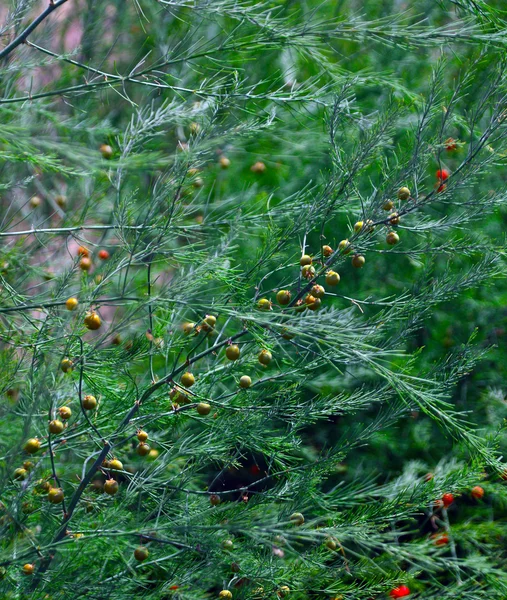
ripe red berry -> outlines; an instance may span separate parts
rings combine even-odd
[[[445,493],[442,497],[442,501],[445,508],[449,507],[454,501],[454,495],[451,493]]]
[[[390,593],[391,598],[401,598],[410,595],[410,590],[407,585],[402,585],[392,589]]]
[[[450,172],[446,169],[440,169],[436,171],[436,178],[441,182],[442,182],[448,179],[450,175]]]
[[[472,497],[476,499],[482,499],[485,493],[483,488],[480,486],[476,486],[472,488],[471,493]]]
[[[98,257],[102,260],[106,260],[110,258],[110,255],[108,251],[104,249],[103,249],[98,252]]]
[[[449,542],[449,537],[447,533],[445,532],[441,532],[441,533],[432,534],[431,539],[435,542],[433,543],[437,546],[447,545]]]

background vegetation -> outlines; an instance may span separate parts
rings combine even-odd
[[[507,597],[504,462],[506,289],[504,259],[506,123],[506,22],[501,3],[466,0],[407,3],[397,1],[225,0],[54,1],[10,0],[0,10],[0,266],[0,424],[0,554],[1,598],[271,598],[363,600],[371,598],[503,598]],[[341,276],[337,286],[327,275],[330,269]]]

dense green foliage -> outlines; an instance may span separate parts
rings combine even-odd
[[[0,25],[0,186],[2,213],[0,223],[0,424],[0,577],[0,598],[226,598],[274,598],[355,600],[408,596],[429,599],[507,598],[504,462],[506,286],[504,282],[505,160],[507,153],[507,17],[491,3],[468,0],[411,3],[296,0],[210,0],[58,1],[42,8],[33,0],[9,0]]]

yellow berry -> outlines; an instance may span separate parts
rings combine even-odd
[[[67,310],[72,311],[76,309],[78,305],[78,301],[77,298],[73,297],[67,299],[65,304],[67,309]]]
[[[109,461],[109,469],[114,470],[122,471],[123,469],[123,464],[120,460],[116,459],[113,459]]]
[[[239,385],[240,387],[245,389],[250,387],[252,383],[252,382],[251,378],[247,375],[242,375],[239,381]]]
[[[64,498],[64,494],[62,489],[60,488],[51,488],[49,489],[47,497],[49,502],[53,504],[59,504],[63,502]]]
[[[276,295],[276,297],[277,301],[280,305],[285,306],[289,304],[291,299],[291,295],[290,291],[286,290],[280,290]]]
[[[103,488],[105,493],[109,495],[114,495],[118,492],[119,488],[119,485],[117,481],[113,479],[109,479],[105,481],[104,486]]]
[[[196,409],[199,415],[204,416],[208,415],[210,413],[211,409],[211,405],[207,403],[202,402],[197,405]]]
[[[394,206],[394,203],[390,200],[388,200],[384,202],[382,206],[383,210],[388,211],[392,210]]]
[[[301,266],[310,265],[312,264],[312,259],[308,254],[307,256],[306,254],[302,256],[300,260],[300,264]]]
[[[183,374],[181,378],[181,382],[184,387],[188,388],[194,385],[195,381],[195,378],[193,374],[189,372],[187,372]]]
[[[339,250],[345,254],[349,254],[352,250],[351,244],[350,243],[348,239],[347,239],[340,241],[340,242],[338,246]]]
[[[87,410],[91,410],[95,409],[97,405],[97,401],[95,397],[92,395],[87,395],[83,398],[82,403],[82,405],[83,409]]]
[[[148,438],[149,437],[147,432],[143,430],[138,430],[136,435],[139,442],[145,442]]]
[[[332,255],[333,253],[333,249],[328,245],[324,245],[322,248],[322,253],[324,257],[328,257]]]
[[[400,240],[399,235],[395,232],[392,231],[388,233],[386,237],[386,241],[388,245],[396,245]]]
[[[359,221],[355,223],[354,228],[354,232],[356,233],[360,232],[363,227],[363,221]]]
[[[311,289],[310,294],[316,298],[322,298],[325,294],[325,290],[323,286],[316,284]]]
[[[258,358],[259,362],[265,366],[269,365],[272,359],[272,355],[269,351],[264,349],[259,353]]]
[[[302,267],[301,273],[302,277],[306,278],[307,279],[311,279],[314,277],[315,273],[315,268],[311,265],[306,265]]]
[[[70,359],[66,358],[61,361],[60,366],[61,370],[65,373],[72,371],[74,367],[74,364]]]
[[[49,432],[53,434],[59,434],[63,432],[65,428],[64,424],[59,420],[54,420],[50,421],[49,426]]]
[[[270,300],[266,298],[261,298],[257,303],[257,307],[259,310],[263,310],[267,311],[271,310],[272,304]]]
[[[300,525],[304,524],[305,520],[303,514],[299,512],[294,512],[289,518],[292,523],[296,525]]]
[[[25,452],[29,454],[34,454],[39,451],[40,447],[40,441],[36,438],[31,438],[25,443],[24,448]]]
[[[326,273],[325,281],[327,285],[332,286],[337,286],[340,281],[340,277],[338,273],[334,271],[331,270]]]
[[[150,447],[147,443],[143,442],[140,442],[137,447],[136,451],[138,455],[143,457],[148,456],[151,450]]]
[[[225,353],[227,358],[232,361],[238,360],[240,356],[240,351],[239,346],[235,345],[231,345],[226,348],[226,349]]]
[[[101,326],[101,321],[100,317],[96,312],[92,311],[91,311],[86,314],[84,321],[85,326],[89,329],[92,330],[96,330],[100,328]]]
[[[400,200],[407,200],[410,198],[411,194],[410,189],[407,187],[401,187],[398,191],[397,195]]]
[[[352,263],[353,267],[357,268],[361,268],[365,265],[365,260],[364,256],[360,255],[354,255],[352,259]]]

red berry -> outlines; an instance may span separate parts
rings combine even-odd
[[[436,171],[436,178],[441,182],[442,182],[448,179],[450,174],[448,170],[446,169],[440,169]]]
[[[444,532],[442,533],[438,533],[431,536],[433,540],[435,545],[438,546],[447,545],[449,542],[449,538],[448,533]]]
[[[103,249],[98,252],[98,256],[101,260],[105,260],[109,259],[110,255],[108,251]]]
[[[444,142],[446,146],[446,150],[449,152],[452,152],[456,150],[457,149],[457,145],[455,140],[453,138],[449,138]]]
[[[445,508],[449,507],[454,501],[454,497],[452,493],[445,493],[442,497],[442,501]]]
[[[482,499],[485,493],[483,488],[479,486],[476,486],[472,488],[471,493],[472,497],[476,499]]]
[[[410,590],[407,585],[402,585],[392,589],[390,593],[391,598],[401,598],[410,595]]]

